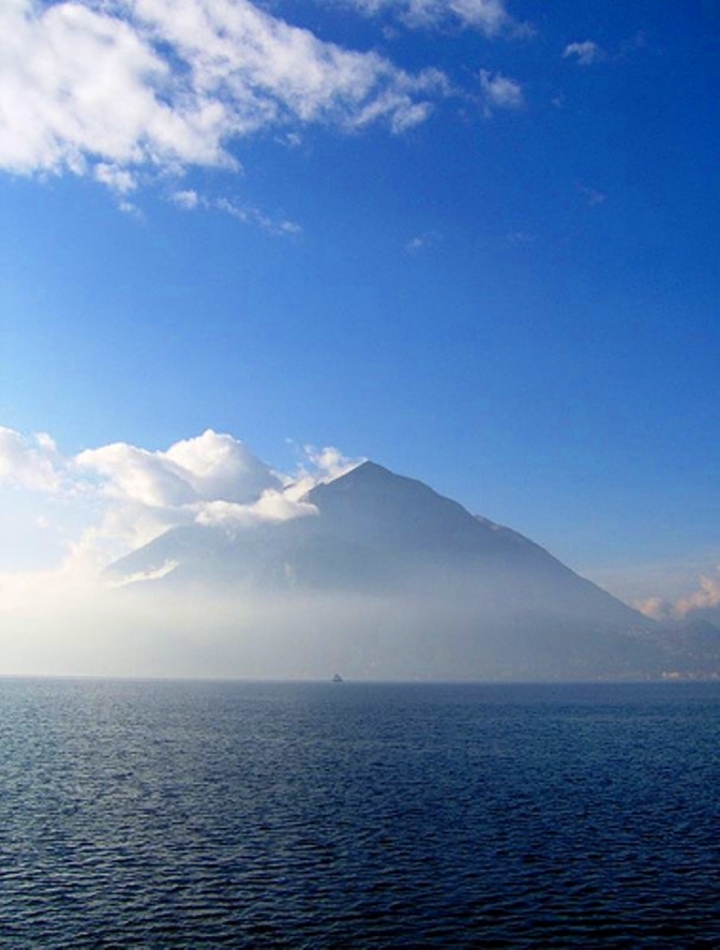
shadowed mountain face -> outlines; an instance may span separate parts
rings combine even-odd
[[[176,528],[113,565],[112,573],[127,576],[152,573],[172,563],[176,565],[162,584],[223,583],[246,591],[296,590],[355,593],[410,594],[425,596],[459,594],[500,610],[543,607],[554,612],[598,617],[622,627],[638,623],[640,615],[564,566],[539,546],[515,532],[469,513],[459,504],[441,496],[418,481],[393,474],[375,463],[367,462],[334,481],[317,486],[301,500],[315,507],[317,514],[278,523],[265,522],[236,531],[196,525]]]
[[[373,552],[385,568],[384,575],[411,589],[457,591],[470,598],[479,597],[501,609],[540,606],[562,613],[590,612],[622,626],[637,623],[640,615],[570,570],[543,549],[521,535],[481,517],[470,515],[460,504],[439,495],[419,481],[398,476],[369,461],[338,480],[315,488],[306,498],[320,511],[320,520],[333,537]]]
[[[290,624],[314,604],[353,605],[351,620],[357,641],[364,636],[363,615],[394,642],[394,655],[406,649],[413,662],[397,665],[397,675],[416,675],[417,659],[424,656],[439,676],[481,676],[499,663],[500,675],[609,675],[635,672],[649,663],[646,631],[653,623],[566,567],[541,548],[518,533],[466,512],[464,508],[417,481],[394,474],[369,461],[332,482],[317,486],[303,498],[317,513],[282,522],[264,522],[232,532],[218,527],[191,526],[176,528],[112,566],[112,573],[126,578],[175,565],[162,579],[143,582],[142,589],[231,591],[233,597],[288,604]]]

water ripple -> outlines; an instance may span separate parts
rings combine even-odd
[[[11,947],[356,947],[712,947],[720,945],[720,847],[717,843],[720,729],[720,690],[709,686],[575,687],[425,687],[45,681],[0,680],[0,829],[0,942]]]

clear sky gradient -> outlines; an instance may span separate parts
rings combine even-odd
[[[32,433],[48,432],[64,459],[117,441],[156,452],[211,429],[237,437],[275,470],[293,471],[303,445],[335,446],[349,458],[369,457],[531,537],[573,567],[628,599],[678,595],[720,562],[719,462],[720,152],[720,4],[714,0],[528,3],[521,0],[203,0],[49,3],[9,0],[0,14],[0,423],[32,445]],[[3,570],[47,566],[48,549],[59,561],[78,521],[70,517],[51,546],[37,526],[63,522],[62,504],[22,478],[17,456],[6,450],[1,504],[12,541],[5,541]]]

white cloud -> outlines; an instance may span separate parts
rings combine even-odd
[[[6,481],[15,486],[36,491],[58,491],[61,484],[61,464],[54,441],[46,433],[40,433],[27,437],[10,428],[0,426],[0,482]]]
[[[411,75],[376,53],[347,50],[273,16],[248,0],[108,0],[65,0],[41,6],[31,0],[7,0],[0,9],[0,169],[25,175],[39,172],[89,174],[123,196],[137,187],[139,170],[180,173],[189,166],[240,167],[228,148],[234,140],[271,127],[296,127],[308,123],[328,123],[350,131],[381,119],[397,132],[426,119],[432,98],[445,92],[445,78],[434,69]]]
[[[81,174],[98,159],[113,165],[164,164],[182,160],[216,165],[223,159],[217,133],[212,130],[206,102],[192,95],[182,101],[172,86],[171,68],[132,24],[79,3],[61,2],[39,9],[29,0],[16,0],[0,12],[0,98],[3,127],[0,139],[0,165],[17,172],[69,170]]]
[[[244,224],[256,226],[269,234],[280,236],[296,236],[302,233],[302,226],[297,222],[284,218],[274,218],[255,207],[244,205],[225,197],[210,198],[200,195],[194,190],[180,190],[172,193],[169,198],[173,203],[184,210],[189,211],[200,209],[208,211],[219,211],[232,217]]]
[[[284,492],[268,490],[252,505],[243,505],[222,501],[213,501],[200,506],[196,518],[197,524],[230,528],[245,528],[261,522],[272,522],[285,521],[317,514],[317,510],[313,505],[292,499]]]
[[[178,466],[200,498],[211,500],[221,498],[225,500],[240,502],[253,500],[266,489],[280,487],[280,482],[268,466],[251,453],[243,443],[228,434],[219,434],[208,428],[201,436],[177,442],[165,452],[157,455]]]
[[[295,222],[287,219],[276,220],[258,209],[250,206],[244,206],[225,198],[220,198],[202,202],[206,208],[218,210],[227,214],[245,224],[251,224],[256,226],[270,234],[285,236],[297,235],[302,233],[302,226]]]
[[[196,498],[196,494],[181,471],[166,460],[163,453],[155,453],[123,443],[116,443],[97,449],[83,451],[75,460],[78,467],[101,476],[102,492],[109,498],[132,501],[151,508],[166,508],[190,503]]]
[[[524,97],[522,85],[517,81],[497,73],[482,69],[480,73],[480,83],[485,115],[489,117],[495,109],[519,110],[524,106]]]
[[[8,427],[0,427],[0,487],[4,484],[11,491],[49,492],[64,500],[68,509],[69,532],[65,538],[64,559],[58,571],[89,575],[175,526],[194,524],[222,526],[232,533],[263,521],[281,521],[315,514],[313,506],[299,500],[319,482],[337,477],[358,464],[333,447],[304,449],[305,460],[295,473],[284,475],[274,472],[235,437],[209,429],[198,436],[176,442],[166,450],[156,451],[120,442],[85,450],[74,456],[62,456],[49,436],[43,434],[27,437]],[[47,523],[47,513],[34,506],[28,522],[28,536],[36,530],[39,522]],[[12,495],[6,493],[5,503],[12,505]]]
[[[176,191],[171,195],[171,199],[177,206],[187,210],[191,210],[197,208],[201,200],[199,196],[195,190],[188,189]]]
[[[279,487],[279,480],[243,444],[229,435],[219,434],[209,429],[200,436],[175,443],[166,451],[150,451],[123,443],[116,443],[80,453],[75,460],[77,467],[99,474],[104,480],[104,491],[108,497],[126,499],[153,508],[170,508],[202,501],[222,500],[241,503],[256,499],[265,488]]]
[[[302,500],[303,494],[321,482],[330,480],[358,464],[333,447],[304,449],[304,461],[294,474],[282,475],[273,471],[233,436],[208,429],[199,436],[178,441],[165,450],[151,450],[122,442],[87,449],[75,456],[62,455],[49,435],[26,436],[10,428],[0,428],[0,506],[18,513],[13,522],[17,545],[36,549],[35,560],[24,557],[13,571],[11,560],[0,577],[0,615],[3,619],[3,650],[8,669],[36,669],[41,660],[56,672],[71,672],[82,667],[64,668],[71,644],[81,641],[80,658],[94,654],[100,663],[127,638],[127,630],[142,629],[141,647],[156,610],[159,629],[169,632],[168,648],[173,654],[176,630],[189,618],[188,609],[197,609],[196,622],[207,623],[212,609],[218,608],[235,630],[240,602],[218,606],[202,600],[202,610],[194,597],[181,605],[156,598],[140,602],[114,599],[113,581],[103,576],[103,568],[175,526],[198,524],[223,529],[231,536],[265,522],[275,522],[317,515],[315,507]],[[37,524],[46,525],[59,511],[64,510],[47,543]],[[175,565],[167,562],[153,573],[154,578],[171,571]],[[23,539],[23,516],[27,527]]]
[[[138,176],[132,172],[115,165],[111,165],[101,162],[96,165],[94,169],[94,178],[120,195],[125,195],[135,190],[138,186]]]
[[[359,460],[348,458],[338,449],[332,446],[318,449],[310,445],[305,445],[304,451],[314,470],[313,476],[316,480],[327,481],[341,476],[359,465]]]
[[[436,26],[448,20],[455,20],[462,25],[476,29],[489,37],[495,37],[501,34],[527,33],[529,29],[526,25],[518,24],[508,12],[505,0],[347,0],[345,1],[367,15],[375,15],[385,11],[393,13],[409,27],[427,27]]]
[[[311,445],[305,445],[302,449],[304,460],[293,475],[285,477],[285,496],[293,500],[298,500],[319,483],[330,481],[345,474],[360,464],[364,460],[352,459],[344,455],[339,449],[330,446],[319,449]]]
[[[567,45],[562,54],[563,58],[574,58],[579,66],[588,66],[603,60],[605,57],[603,50],[594,42],[590,40],[580,42],[574,42]]]

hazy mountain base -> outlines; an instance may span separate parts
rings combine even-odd
[[[140,664],[163,675],[196,675],[304,679],[325,679],[337,670],[346,678],[380,680],[518,680],[639,678],[662,673],[662,658],[645,631],[629,635],[623,628],[595,630],[566,615],[539,619],[536,611],[520,607],[512,612],[469,603],[466,597],[455,599],[417,592],[413,596],[337,594],[286,591],[254,596],[196,587],[181,594],[139,589],[123,593],[147,636],[139,638],[134,630],[135,648]]]
[[[287,569],[239,572],[236,558],[221,558],[221,565],[207,552],[202,571],[197,564],[183,564],[159,580],[134,584],[116,594],[154,614],[177,617],[176,628],[186,644],[197,635],[188,627],[197,626],[200,635],[193,661],[205,668],[216,651],[227,657],[235,675],[316,678],[338,669],[345,676],[367,679],[518,680],[577,679],[644,676],[661,668],[654,650],[638,632],[653,624],[574,575],[554,577],[552,602],[545,582],[537,573],[475,565],[442,570],[418,559],[377,573],[346,577],[347,557],[321,574],[325,583],[331,575],[333,587],[312,587],[298,557]],[[313,581],[318,582],[317,559],[312,557]]]
[[[524,536],[476,516],[419,482],[392,473],[373,463],[366,463],[337,479],[314,489],[303,499],[316,514],[279,523],[258,523],[250,527],[192,525],[174,529],[112,566],[109,576],[130,584],[124,595],[145,612],[156,613],[160,623],[174,617],[175,640],[171,655],[172,675],[224,675],[281,678],[324,678],[334,669],[349,677],[366,679],[517,680],[643,678],[677,674],[707,676],[719,668],[712,645],[684,652],[682,637],[665,630],[578,575]]]
[[[698,644],[677,630],[673,635],[656,626],[595,628],[570,615],[543,616],[521,604],[510,612],[417,592],[413,596],[336,594],[289,591],[253,595],[195,585],[180,591],[140,583],[55,609],[50,617],[40,604],[36,614],[3,626],[1,668],[15,674],[302,679],[326,680],[338,671],[346,679],[364,680],[527,681],[660,678],[670,676],[708,678],[720,669],[720,637],[706,629]]]

